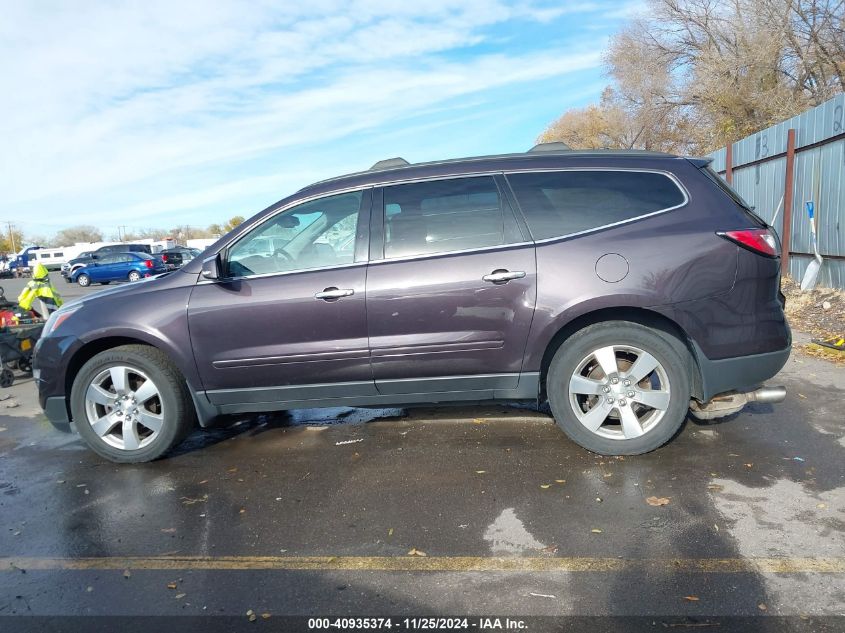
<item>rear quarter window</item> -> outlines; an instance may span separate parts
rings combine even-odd
[[[534,240],[554,238],[593,229],[682,205],[686,200],[685,195],[674,181],[665,174],[654,172],[599,170],[568,170],[553,172],[514,173],[507,176]]]

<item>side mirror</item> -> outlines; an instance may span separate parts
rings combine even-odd
[[[221,254],[217,254],[203,260],[201,274],[203,278],[211,280],[219,280],[222,276],[222,271],[223,267]]]

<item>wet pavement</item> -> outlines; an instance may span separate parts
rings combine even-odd
[[[779,406],[752,404],[743,412],[707,425],[690,420],[675,441],[650,455],[622,458],[595,457],[568,441],[547,415],[526,405],[402,410],[329,409],[233,418],[213,430],[197,431],[169,457],[148,465],[114,465],[89,452],[75,436],[56,432],[37,410],[32,381],[21,376],[0,400],[0,624],[25,629],[27,620],[8,615],[228,615],[246,623],[251,609],[260,627],[285,615],[543,615],[680,617],[694,624],[709,616],[759,616],[775,625],[777,616],[792,616],[780,630],[842,630],[843,621],[818,618],[845,614],[845,368],[795,353],[774,384],[786,384],[789,396]]]

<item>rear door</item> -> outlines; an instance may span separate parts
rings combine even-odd
[[[243,235],[223,252],[227,270],[226,278],[215,281],[200,280],[191,295],[187,313],[196,363],[209,399],[219,405],[318,399],[327,407],[333,397],[374,395],[375,391],[367,346],[365,291],[367,244],[371,189],[311,200],[275,215]]]
[[[376,196],[371,259],[367,281],[367,317],[373,373],[378,391],[384,394],[517,388],[526,341],[535,305],[536,270],[533,244],[524,239],[494,175],[411,183],[385,187]]]
[[[95,259],[87,268],[87,272],[93,281],[109,281],[113,278],[119,257],[118,255],[110,254],[101,255],[96,261]]]

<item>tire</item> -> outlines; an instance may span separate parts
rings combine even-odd
[[[77,278],[77,284],[82,287],[88,287],[91,283],[90,277],[86,274],[80,274]]]
[[[141,276],[139,272],[137,271],[133,270],[129,272],[128,277],[128,281],[131,282],[136,282],[140,280]]]
[[[578,332],[564,342],[553,357],[547,375],[546,387],[552,412],[557,423],[572,440],[587,450],[604,455],[638,455],[657,449],[677,434],[685,421],[691,395],[689,370],[692,360],[662,335],[640,324],[624,321],[610,321],[591,325]],[[628,372],[632,369],[637,373],[632,377]],[[616,364],[616,372],[612,372],[612,364]]]
[[[126,463],[148,462],[159,458],[183,440],[196,424],[196,413],[187,385],[178,370],[162,352],[152,347],[143,345],[127,345],[114,348],[97,354],[82,367],[74,380],[71,392],[71,412],[78,431],[91,449],[101,456],[113,462]],[[132,434],[125,435],[127,428]]]

